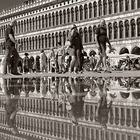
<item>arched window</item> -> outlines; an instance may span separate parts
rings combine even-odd
[[[116,22],[113,24],[114,28],[114,39],[117,39],[118,37],[118,31],[117,22]]]
[[[71,22],[74,22],[74,10],[75,9],[71,8]]]
[[[103,11],[104,13],[102,14],[106,15],[107,13],[107,4],[106,0],[104,0],[103,3]]]
[[[51,35],[49,33],[48,37],[49,45],[48,47],[51,48]]]
[[[125,0],[120,0],[120,12],[122,12],[124,8],[123,7],[123,1]]]
[[[54,32],[52,35],[52,46],[53,48],[55,44],[54,43]]]
[[[124,0],[125,2],[125,11],[128,11],[129,9],[129,0]]]
[[[68,7],[67,12],[67,21],[69,24],[70,20],[70,11]]]
[[[24,20],[24,32],[26,32],[26,20]],[[35,26],[34,28],[36,28]]]
[[[42,15],[42,28],[46,27],[44,25],[44,20],[45,22],[44,18],[45,20],[44,15]]]
[[[35,26],[35,30],[37,30],[38,27],[38,18],[37,17],[35,18],[35,22],[36,24],[35,24],[36,26]],[[28,29],[26,28],[26,29]],[[26,31],[27,31],[27,30]]]
[[[94,2],[93,6],[94,8],[94,17],[97,17],[97,2]]]
[[[35,20],[33,16],[32,23],[32,30],[36,29],[35,28]],[[24,24],[23,23],[23,25],[24,25]],[[24,32],[24,31],[23,30],[23,32]]]
[[[59,36],[59,41],[62,42],[62,33],[60,31]]]
[[[112,24],[110,22],[108,26],[109,32],[109,39],[112,39]]]
[[[84,43],[87,43],[88,42],[88,38],[87,29],[85,26],[84,31]]]
[[[62,24],[62,11],[59,12],[60,20],[60,24]]]
[[[53,11],[52,16],[52,25],[55,26],[55,15]]]
[[[95,24],[93,27],[93,37],[95,43],[95,32],[97,27],[96,26]]]
[[[114,13],[117,13],[118,11],[118,0],[114,0]]]
[[[89,27],[89,42],[92,42],[92,27]]]
[[[87,4],[85,4],[84,7],[84,19],[87,19],[88,17],[88,11]]]
[[[125,22],[125,36],[126,38],[129,37],[129,21],[127,19]]]
[[[99,16],[102,16],[102,4],[101,0],[99,0],[98,7],[99,7],[99,11],[97,12],[99,12]]]
[[[135,9],[135,0],[132,0],[131,7],[132,10]]]
[[[40,16],[38,18],[38,22],[39,26],[38,24],[38,29],[41,29],[41,20],[42,20]]]
[[[49,27],[51,27],[51,13],[49,13]]]
[[[26,42],[26,50],[30,50],[28,49],[29,45],[29,41],[27,37]]]
[[[109,14],[112,14],[112,0],[109,0]]]
[[[63,45],[65,45],[66,39],[66,32],[64,30],[63,35]]]
[[[82,43],[83,41],[83,32],[81,27],[79,30],[80,37],[81,35]]]
[[[119,26],[120,38],[123,38],[123,29],[124,31],[123,26],[123,22],[121,20],[119,23]]]
[[[35,39],[35,43],[36,41],[35,46],[35,50],[37,50],[38,45],[37,47],[38,43],[38,39],[36,35]]]
[[[33,30],[32,29],[32,21],[30,17],[29,22],[29,31]]]
[[[78,21],[78,15],[79,17],[78,12],[78,7],[76,5],[75,12],[75,21]]]
[[[41,38],[42,45],[41,48],[44,48],[44,38],[45,40],[44,35],[42,35]]]
[[[29,39],[29,50],[31,50],[31,36]]]
[[[136,29],[135,24],[135,20],[133,18],[131,21],[131,36],[134,37],[135,37]]]
[[[137,7],[140,8],[140,0],[137,0]],[[137,8],[136,7],[136,9],[137,9]]]
[[[92,18],[92,3],[89,3],[89,18]]]
[[[57,31],[55,35],[56,41],[56,48],[58,45],[58,35]]]
[[[58,24],[58,12],[56,12],[56,27]]]
[[[18,33],[22,32],[20,30],[21,27],[20,26],[20,20],[18,23]],[[6,27],[5,28],[6,30]]]
[[[83,7],[84,6],[80,5],[80,20],[83,20]]]
[[[21,33],[23,33],[23,21],[21,21]]]
[[[45,44],[44,44],[46,49],[47,48],[48,48],[47,44],[48,46],[48,42],[47,33],[45,36]]]
[[[29,30],[29,20],[27,18],[27,33]]]
[[[65,25],[66,23],[66,10],[64,10],[63,13],[63,21]]]
[[[36,49],[40,49],[41,47],[41,39],[39,35],[38,40],[38,48]]]
[[[138,18],[137,21],[137,30],[138,34],[136,35],[140,36],[140,18]]]
[[[45,18],[45,27],[48,27],[48,18],[46,13]]]

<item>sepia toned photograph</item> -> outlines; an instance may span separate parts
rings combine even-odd
[[[0,5],[0,140],[140,140],[140,0],[1,0]]]

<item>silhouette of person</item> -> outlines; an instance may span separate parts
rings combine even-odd
[[[100,123],[103,127],[104,128],[108,127],[106,125],[108,121],[108,115],[112,105],[112,101],[111,100],[109,104],[107,104],[107,89],[108,91],[107,87],[106,80],[102,78],[98,78],[96,82],[97,86],[99,90],[100,99],[99,100],[97,106],[95,120]]]
[[[18,79],[14,78],[10,79],[2,79],[4,80],[3,84],[4,82],[4,92],[6,96],[6,100],[4,104],[5,106],[6,121],[8,126],[11,128],[11,132],[14,134],[18,134],[19,133],[17,128],[16,125],[16,115],[17,113],[20,109],[19,105],[18,107],[18,102],[20,98],[20,92],[19,94],[20,86],[22,86],[18,83]]]

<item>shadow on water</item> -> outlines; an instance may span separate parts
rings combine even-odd
[[[130,137],[130,140],[138,140],[140,137],[139,132],[140,125],[139,121],[140,103],[140,78],[130,77],[115,77],[111,78],[93,77],[45,77],[41,78],[33,77],[31,78],[21,78],[1,79],[0,82],[0,139],[8,137],[15,139],[19,138],[24,139],[54,139],[62,139],[93,140],[114,139],[119,140],[120,136],[123,139]]]

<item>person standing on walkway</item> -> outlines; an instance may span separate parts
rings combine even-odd
[[[76,66],[76,70],[77,68],[78,72],[82,72],[82,62],[81,60],[82,56],[81,58],[83,48],[82,41],[80,34],[78,32],[77,27],[78,26],[74,25],[73,26],[71,29],[71,31],[68,38],[68,41],[70,41],[69,53],[72,59],[71,61],[70,68],[70,72],[73,72],[74,71],[74,67]]]
[[[28,73],[29,71],[30,60],[28,56],[30,55],[27,53],[25,53],[25,57],[23,59],[23,71],[24,73]]]
[[[104,72],[110,72],[107,70],[106,63],[106,43],[107,43],[110,45],[108,46],[110,50],[109,51],[110,54],[112,52],[116,49],[112,48],[112,47],[109,40],[107,36],[107,30],[105,20],[101,20],[100,23],[99,27],[96,29],[95,34],[95,38],[97,45],[99,53],[99,58],[100,56],[99,60],[96,65],[94,71],[97,72],[101,72],[98,70],[101,64],[103,64],[104,70]]]
[[[41,50],[40,59],[40,71],[42,72],[46,71],[44,72],[47,72],[47,57],[44,51],[45,50]]]
[[[20,75],[17,70],[18,61],[19,57],[19,55],[15,47],[15,45],[19,45],[18,44],[15,39],[14,32],[14,28],[17,24],[17,21],[15,20],[13,20],[10,25],[9,24],[5,32],[5,44],[6,42],[5,55],[4,62],[3,73],[4,75],[7,74],[7,66],[9,65],[11,57],[13,54],[13,59],[14,63],[13,70],[12,74],[16,75]]]

